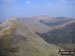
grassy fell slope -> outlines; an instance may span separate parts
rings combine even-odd
[[[0,32],[0,56],[50,56],[54,54],[56,56],[57,55],[58,56],[58,47],[51,44],[49,44],[42,39],[31,30],[26,26],[19,22],[15,22],[13,23],[12,23],[5,27],[3,25],[3,28]]]

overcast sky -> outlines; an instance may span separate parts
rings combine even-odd
[[[0,21],[7,19],[8,17],[15,16],[21,17],[30,16],[36,16],[43,15],[57,17],[65,16],[66,17],[75,17],[75,0],[0,0]]]

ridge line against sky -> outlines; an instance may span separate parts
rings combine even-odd
[[[63,17],[61,16],[70,17],[75,17],[75,0],[0,0],[0,20],[2,21],[8,18],[8,17],[15,16],[21,17],[30,16],[36,16],[43,15],[57,17]]]

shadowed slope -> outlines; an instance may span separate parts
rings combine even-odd
[[[19,22],[15,22],[10,24],[8,26],[8,23],[6,27],[3,26],[3,28],[0,32],[0,56],[49,56],[54,54],[55,55],[59,55],[57,54],[58,50],[58,47],[55,46],[51,44],[46,43],[46,42],[33,32],[26,26]]]
[[[56,44],[62,47],[67,50],[75,50],[75,22],[67,25],[66,25],[63,27],[58,28],[43,34],[39,34],[40,36],[48,42],[51,43]]]

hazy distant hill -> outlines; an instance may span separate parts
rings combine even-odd
[[[8,22],[4,22],[4,23],[0,25],[1,28],[2,26],[2,29],[0,31],[0,56],[49,56],[54,55],[54,56],[58,55],[58,49],[60,49],[56,46],[51,44],[49,44],[46,42],[32,31],[32,30],[29,29],[28,26],[27,26],[20,22],[14,22],[10,23]]]
[[[52,43],[58,45],[59,45],[64,48],[68,50],[70,49],[75,50],[75,23],[70,23],[72,24],[69,24],[61,28],[55,29],[46,33],[42,34],[39,34],[43,39],[50,43]],[[62,26],[62,25],[61,24],[61,26]]]
[[[50,26],[54,26],[61,25],[68,22],[75,20],[75,19],[63,17],[58,17],[56,18],[52,18],[52,20],[44,21],[45,20],[40,20],[40,22],[46,25]]]
[[[1,21],[0,23],[1,25]]]
[[[35,16],[33,17],[12,17],[7,20],[8,22],[12,21],[11,22],[15,21],[19,21],[23,23],[33,30],[35,32],[44,33],[54,29],[58,27],[60,27],[60,25],[65,24],[69,22],[75,21],[75,18],[63,17],[56,17],[42,16]]]

